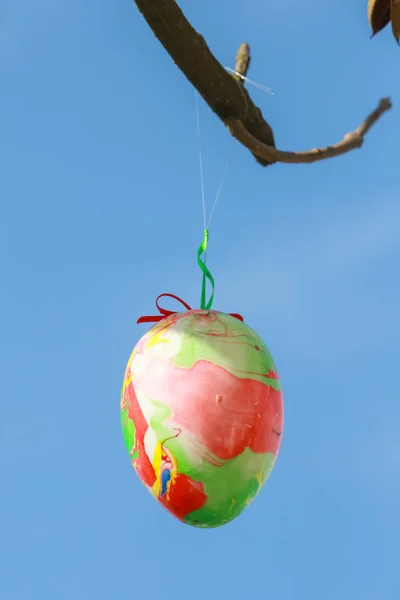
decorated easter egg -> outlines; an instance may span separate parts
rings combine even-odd
[[[199,527],[218,527],[236,518],[254,499],[272,471],[281,443],[283,427],[283,401],[279,376],[272,358],[265,344],[255,332],[238,318],[213,310],[190,310],[168,316],[151,328],[136,345],[127,364],[121,393],[121,419],[123,435],[132,465],[143,484],[160,503],[182,522]]]

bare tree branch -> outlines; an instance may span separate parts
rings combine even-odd
[[[270,126],[264,119],[260,110],[252,101],[246,89],[235,80],[218,61],[211,52],[202,36],[196,32],[174,0],[134,0],[137,6],[155,35],[176,64],[214,112],[224,123],[226,118],[233,117],[242,122],[247,131],[262,143],[274,147],[275,145],[273,132]],[[255,158],[264,166],[271,163]]]
[[[249,46],[245,43],[240,46],[236,59],[236,74],[230,75],[211,52],[202,36],[196,32],[174,0],[134,0],[137,6],[155,35],[176,64],[214,112],[219,116],[233,136],[252,152],[258,162],[265,167],[276,162],[293,163],[310,163],[340,155],[362,146],[365,135],[379,117],[391,108],[390,98],[383,99],[376,110],[354,132],[347,134],[341,142],[325,148],[317,148],[304,152],[284,152],[276,149],[272,128],[264,119],[260,110],[253,102],[243,84],[243,78],[239,75],[246,76],[250,62]]]

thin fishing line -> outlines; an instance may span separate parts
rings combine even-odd
[[[261,90],[272,95],[275,95],[271,88],[265,86],[255,81],[250,79],[231,68],[226,66],[225,69],[236,75],[245,81],[256,87]]]
[[[219,186],[210,214],[208,222],[207,229],[210,229],[210,227],[212,219],[222,188],[225,181],[226,175],[230,165],[229,160],[228,160],[226,164],[225,169],[220,182]]]
[[[196,115],[197,127],[197,131],[199,147],[199,160],[200,172],[201,194],[203,217],[204,229],[206,229],[207,225],[206,213],[205,200],[204,179],[203,170],[203,164],[201,148],[200,124],[199,107],[198,98],[198,94],[197,90],[194,90],[195,96]]]
[[[196,117],[197,127],[197,132],[199,147],[199,155],[200,173],[201,189],[203,213],[204,227],[204,235],[203,240],[198,249],[197,256],[197,261],[202,273],[202,281],[200,309],[210,310],[212,306],[214,298],[215,281],[207,266],[207,251],[209,235],[209,226],[211,222],[218,199],[225,179],[226,173],[229,167],[229,159],[227,162],[210,214],[208,226],[207,223],[205,202],[204,181],[202,154],[201,149],[200,120],[198,96],[197,89],[194,90],[195,96]],[[207,280],[211,286],[211,294],[207,302],[206,300],[207,290]]]

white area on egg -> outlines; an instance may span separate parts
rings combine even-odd
[[[157,437],[155,432],[150,426],[146,432],[144,438],[144,445],[145,451],[151,463],[154,461],[157,444]]]
[[[137,399],[138,403],[147,423],[150,425],[151,419],[153,415],[154,411],[154,406],[152,402],[151,402],[143,391],[139,389],[135,389]]]

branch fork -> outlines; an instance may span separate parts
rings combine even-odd
[[[268,122],[264,119],[260,109],[254,104],[244,84],[246,75],[250,64],[250,49],[248,44],[241,44],[236,57],[235,73],[229,74],[211,52],[202,36],[196,32],[174,0],[134,0],[137,6],[155,35],[176,64],[210,107],[223,122],[233,137],[251,151],[259,164],[267,166],[277,162],[297,164],[312,163],[344,154],[363,145],[365,135],[384,113],[390,110],[392,106],[390,98],[383,98],[375,110],[370,113],[357,129],[345,135],[340,142],[324,148],[316,148],[301,152],[280,151],[276,148],[273,131]]]

